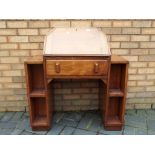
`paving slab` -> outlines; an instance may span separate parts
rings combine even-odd
[[[54,113],[53,118],[53,122],[58,123],[62,120],[65,114],[66,113],[57,112],[59,113]]]
[[[146,129],[136,128],[135,133],[135,135],[147,135],[148,133],[148,131]]]
[[[126,113],[124,130],[120,131],[106,131],[103,127],[100,114],[96,111],[82,112],[73,112],[55,113],[54,116],[52,129],[47,132],[48,131],[32,131],[29,120],[29,114],[26,112],[0,112],[0,134],[3,135],[17,135],[22,134],[29,135],[33,134],[34,135],[45,135],[43,134],[52,135],[58,135],[62,134],[67,135],[73,134],[78,135],[94,135],[98,134],[109,135],[122,135],[120,134],[129,135],[147,135],[145,134],[155,135],[155,110],[127,110]]]
[[[24,112],[24,114],[23,114],[21,119],[29,119],[29,113],[28,112]]]
[[[137,113],[137,111],[135,110],[126,110],[125,115],[136,115]]]
[[[17,121],[21,120],[23,115],[24,115],[24,112],[16,112],[13,116],[10,121]]]
[[[155,131],[148,130],[148,135],[155,135]]]
[[[11,135],[19,135],[24,131],[16,128],[11,132]]]
[[[0,128],[3,129],[14,129],[15,128],[17,123],[16,122],[12,122],[8,121],[10,122],[0,122]]]
[[[5,112],[0,112],[0,121],[3,116],[4,116]]]
[[[123,134],[123,130],[119,131],[108,131],[104,129],[102,130],[101,131],[100,129],[99,134],[110,135],[122,135]]]
[[[72,135],[75,129],[76,128],[70,127],[65,127],[60,134],[63,135]]]
[[[11,119],[15,113],[16,112],[6,112],[3,117],[2,117],[0,121],[3,122],[9,121]]]
[[[98,133],[91,131],[79,129],[76,129],[73,133],[73,135],[96,135]]]
[[[25,119],[23,120],[18,122],[16,126],[17,129],[31,131],[32,130],[30,126],[30,122],[29,119]]]
[[[147,118],[153,120],[155,120],[155,110],[145,110],[147,114]]]
[[[33,135],[33,133],[26,131],[24,131],[20,134],[23,135]]]
[[[99,132],[102,127],[103,129],[103,125],[101,120],[97,119],[93,119],[92,122],[90,121],[87,127],[87,130],[97,132]]]
[[[56,124],[64,126],[76,127],[78,124],[78,122],[76,121],[69,120],[64,119],[60,120],[58,123],[54,123]]]
[[[155,131],[155,120],[147,120],[147,122],[148,130]]]
[[[64,126],[65,125],[54,124],[50,130],[51,131],[48,131],[47,135],[59,135],[62,130],[63,130]]]
[[[80,121],[77,127],[77,128],[82,129],[89,130],[90,127],[91,129],[91,126],[94,126],[92,125],[96,123],[93,121],[97,120],[95,121],[99,120],[100,122],[100,117],[97,116],[93,113],[86,113],[82,119]]]
[[[134,127],[126,126],[124,128],[123,135],[135,135],[135,128]]]
[[[0,135],[11,135],[11,133],[12,133],[14,129],[0,129]]]
[[[16,128],[21,130],[25,130],[25,131],[40,135],[44,135],[48,132],[46,131],[33,131],[30,125],[30,123],[29,119],[25,119],[17,123]]]
[[[134,127],[140,128],[147,129],[146,118],[143,116],[130,115],[126,115],[125,118],[125,125],[129,126]]]
[[[80,121],[80,120],[82,117],[84,113],[82,112],[68,112],[64,114],[64,119],[67,120],[76,121]]]
[[[147,134],[147,130],[145,129],[138,128],[127,126],[125,126],[123,133],[125,135],[146,135]]]
[[[147,114],[145,110],[137,110],[137,114],[138,116],[147,118]]]

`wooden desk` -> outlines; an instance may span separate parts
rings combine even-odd
[[[46,130],[50,129],[53,115],[53,107],[54,103],[53,98],[53,93],[52,80],[58,78],[60,79],[65,78],[91,79],[97,79],[100,81],[99,90],[99,109],[101,112],[101,116],[103,119],[103,124],[106,130],[121,130],[124,123],[124,117],[126,97],[127,82],[128,72],[128,61],[123,58],[119,56],[105,57],[107,56],[99,56],[101,57],[95,56],[91,57],[87,56],[83,57],[77,56],[53,56],[51,57],[47,56],[43,57],[36,57],[29,60],[25,62],[25,71],[27,87],[27,93],[31,125],[33,130]]]

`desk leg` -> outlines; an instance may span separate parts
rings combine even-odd
[[[52,121],[54,108],[53,104],[54,106],[54,102],[53,89],[53,84],[52,80],[49,82],[47,82],[46,87],[46,98],[47,112],[46,110],[47,116],[48,128],[49,130],[52,126],[51,127]]]
[[[107,117],[108,113],[108,109],[109,95],[109,86],[108,82],[104,80],[100,80],[99,83],[99,108],[101,115],[103,123],[103,126],[106,128]]]

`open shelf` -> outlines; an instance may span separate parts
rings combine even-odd
[[[109,92],[110,97],[123,97],[124,96],[124,92],[119,89],[110,89]]]
[[[122,123],[119,118],[118,116],[111,116],[109,117],[108,117],[107,121],[108,119],[107,124],[108,125],[122,125]]]
[[[121,109],[122,105],[122,101],[123,97],[111,97],[109,98],[108,113],[107,124],[112,125],[119,125],[123,122],[121,122],[122,110],[121,111],[122,107]]]
[[[39,94],[43,95],[43,91],[45,87],[44,81],[44,77],[43,64],[27,64],[28,79],[29,85],[29,89],[30,95],[35,95]]]
[[[44,97],[33,97],[31,98],[30,99],[31,106],[32,112],[32,122],[33,126],[42,125],[42,126],[47,125],[47,121],[46,106],[46,102]]]
[[[40,117],[36,117],[33,121],[33,126],[47,126],[47,118],[44,116],[38,116]]]
[[[30,93],[30,97],[45,97],[46,96],[45,89],[33,89]]]
[[[117,92],[118,92],[119,95],[121,93],[119,92],[124,92],[125,82],[125,78],[123,78],[127,76],[125,76],[126,72],[126,65],[124,64],[113,64],[111,65],[110,78],[110,90],[115,90],[112,92],[114,93],[114,91]]]

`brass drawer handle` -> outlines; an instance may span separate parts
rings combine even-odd
[[[97,73],[99,72],[99,65],[100,64],[96,63],[94,65],[94,72]]]
[[[58,63],[55,64],[55,69],[56,73],[60,73],[60,64]]]

